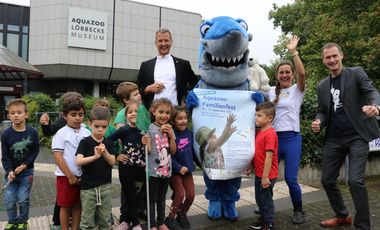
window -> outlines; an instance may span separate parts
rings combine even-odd
[[[3,30],[4,28],[4,5],[2,4],[0,4],[0,30]]]
[[[18,32],[20,28],[20,13],[21,7],[19,6],[8,5],[7,12],[7,24],[8,22],[7,30],[10,31],[14,31]]]
[[[13,52],[18,55],[19,53],[19,36],[18,34],[8,33],[7,36],[7,48]]]
[[[19,6],[2,3],[0,3],[0,44],[4,45],[13,52],[27,61],[28,57],[29,30],[30,12],[30,8],[28,7]]]
[[[22,44],[21,57],[25,60],[27,60],[28,56],[28,36],[27,34],[23,34],[22,37]]]

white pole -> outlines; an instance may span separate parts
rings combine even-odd
[[[150,230],[150,212],[149,195],[149,175],[148,158],[148,148],[146,144],[145,146],[145,154],[146,170],[146,192],[147,208],[147,216],[148,230]]]

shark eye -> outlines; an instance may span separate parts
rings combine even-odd
[[[205,24],[201,26],[200,31],[202,35],[205,35],[209,29],[210,27],[210,25],[206,24]]]
[[[242,21],[239,22],[240,25],[247,31],[248,31],[248,26],[246,22],[242,20]]]

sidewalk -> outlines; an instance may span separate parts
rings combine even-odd
[[[306,223],[298,226],[292,224],[291,220],[292,214],[292,205],[288,194],[287,187],[283,180],[276,183],[274,191],[275,206],[276,210],[275,215],[275,225],[277,230],[282,229],[323,229],[318,224],[323,219],[331,217],[333,213],[330,207],[323,189],[302,185],[304,208],[306,215]],[[196,195],[195,201],[188,213],[189,219],[192,225],[192,229],[211,229],[215,230],[230,229],[249,229],[249,224],[257,218],[253,211],[256,206],[254,200],[253,178],[244,177],[240,192],[242,197],[237,204],[239,212],[239,219],[235,222],[229,222],[225,220],[215,221],[210,221],[207,217],[207,201],[204,197],[204,184],[201,172],[196,172],[194,175]],[[55,187],[54,166],[51,155],[45,153],[40,155],[35,166],[35,175],[32,190],[29,229],[34,230],[48,230],[51,223],[51,216],[55,199]],[[374,177],[367,180],[371,212],[372,229],[380,229],[380,177]],[[113,199],[113,213],[116,219],[119,217],[120,193],[120,184],[117,175],[117,170],[114,168],[113,173],[112,195]],[[347,186],[343,185],[341,188],[347,205],[352,212],[354,212],[352,201]],[[6,213],[3,208],[3,201],[1,196],[0,207],[0,229],[3,229],[6,223],[7,217]],[[169,200],[171,192],[169,188],[167,199],[167,212],[171,201]],[[3,181],[4,171],[0,168],[0,184]],[[352,227],[343,227],[337,229],[355,229]]]

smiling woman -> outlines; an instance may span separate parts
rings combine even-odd
[[[269,98],[275,105],[276,115],[273,121],[273,126],[276,130],[279,141],[279,150],[278,155],[279,161],[283,158],[285,169],[285,179],[289,189],[294,209],[293,222],[295,224],[301,224],[305,221],[302,206],[302,196],[301,189],[297,180],[299,166],[301,158],[301,152],[302,140],[300,130],[300,109],[304,98],[305,82],[305,72],[303,64],[296,49],[299,39],[297,36],[293,36],[287,45],[287,49],[292,56],[296,72],[294,72],[293,62],[287,60],[281,61],[277,68],[276,76],[277,82],[275,87],[272,87],[268,93]],[[297,83],[293,85],[293,80],[297,74]]]

